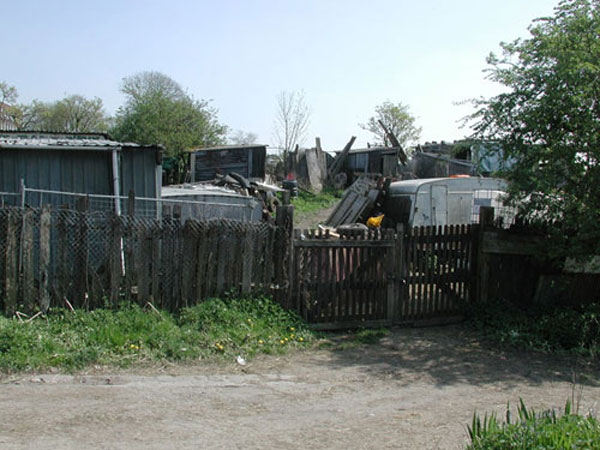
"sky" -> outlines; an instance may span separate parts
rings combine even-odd
[[[422,131],[420,142],[461,139],[471,132],[459,120],[473,110],[464,100],[497,94],[500,87],[485,79],[486,55],[499,51],[499,42],[528,36],[527,29],[534,18],[551,15],[559,0],[250,0],[187,0],[19,1],[2,1],[0,80],[18,88],[19,102],[52,101],[74,94],[102,98],[107,113],[112,115],[125,100],[120,88],[123,78],[145,70],[161,71],[182,85],[194,98],[208,100],[218,111],[218,119],[232,129],[258,134],[258,142],[275,146],[273,130],[279,92],[302,92],[312,114],[304,146],[313,146],[318,135],[325,150],[341,149],[352,136],[358,136],[354,148],[365,147],[374,137],[358,126],[374,114],[375,107],[387,100],[408,105]]]

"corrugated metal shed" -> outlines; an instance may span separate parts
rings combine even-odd
[[[217,174],[226,175],[231,172],[235,172],[247,178],[264,178],[265,174],[266,145],[243,145],[241,146],[233,145],[231,146],[222,146],[196,149],[190,154],[190,159],[192,178],[192,182],[207,181],[214,180]]]
[[[155,146],[145,147],[130,143],[123,143],[111,140],[105,134],[78,134],[23,132],[0,132],[0,192],[19,192],[22,178],[28,188],[77,193],[114,195],[112,159],[112,152],[116,151],[118,155],[119,177],[119,188],[121,195],[126,195],[132,189],[137,197],[160,198],[161,180],[160,176],[161,149]],[[63,196],[52,196],[44,198],[44,203],[61,204]],[[28,199],[32,204],[36,204],[35,199]]]

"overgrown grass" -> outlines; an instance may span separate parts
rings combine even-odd
[[[571,404],[568,400],[562,415],[553,410],[537,413],[532,409],[526,407],[521,399],[517,412],[517,417],[512,422],[509,407],[507,409],[505,422],[500,423],[495,415],[484,416],[483,420],[476,414],[474,414],[471,426],[468,427],[470,442],[465,448],[471,450],[516,449],[546,450],[559,449],[600,449],[600,422],[592,416],[585,417],[578,414],[571,414]]]
[[[335,204],[340,198],[340,192],[330,188],[326,188],[321,194],[313,195],[300,191],[298,197],[292,200],[292,204],[294,205],[296,214],[300,214],[309,213],[328,208]]]
[[[506,302],[493,302],[482,305],[476,305],[474,310],[467,311],[470,317],[470,325],[476,329],[487,339],[502,346],[547,352],[566,351],[578,353],[594,357],[600,353],[600,304],[591,304],[576,308],[556,307],[525,312]]]
[[[68,370],[77,370],[93,364],[125,367],[139,363],[165,360],[180,361],[222,357],[233,358],[238,355],[248,359],[259,353],[282,353],[291,348],[305,347],[313,341],[313,334],[295,314],[285,311],[267,297],[243,299],[211,299],[196,306],[185,309],[177,316],[162,311],[144,310],[137,305],[127,304],[116,310],[101,309],[88,312],[82,311],[54,310],[43,318],[39,317],[28,323],[15,318],[0,317],[0,370],[7,372],[14,371],[41,370],[53,367]]]

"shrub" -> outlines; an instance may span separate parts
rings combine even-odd
[[[550,352],[561,350],[574,351],[595,355],[600,349],[600,304],[591,304],[573,308],[566,307],[541,309],[527,312],[520,310],[510,303],[498,301],[475,306],[475,309],[468,311],[470,318],[470,324],[487,338],[499,344],[521,348],[533,349]]]

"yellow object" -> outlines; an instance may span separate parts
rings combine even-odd
[[[370,217],[367,221],[367,226],[373,228],[379,228],[381,225],[382,221],[384,217],[384,214],[382,214],[374,217]]]

